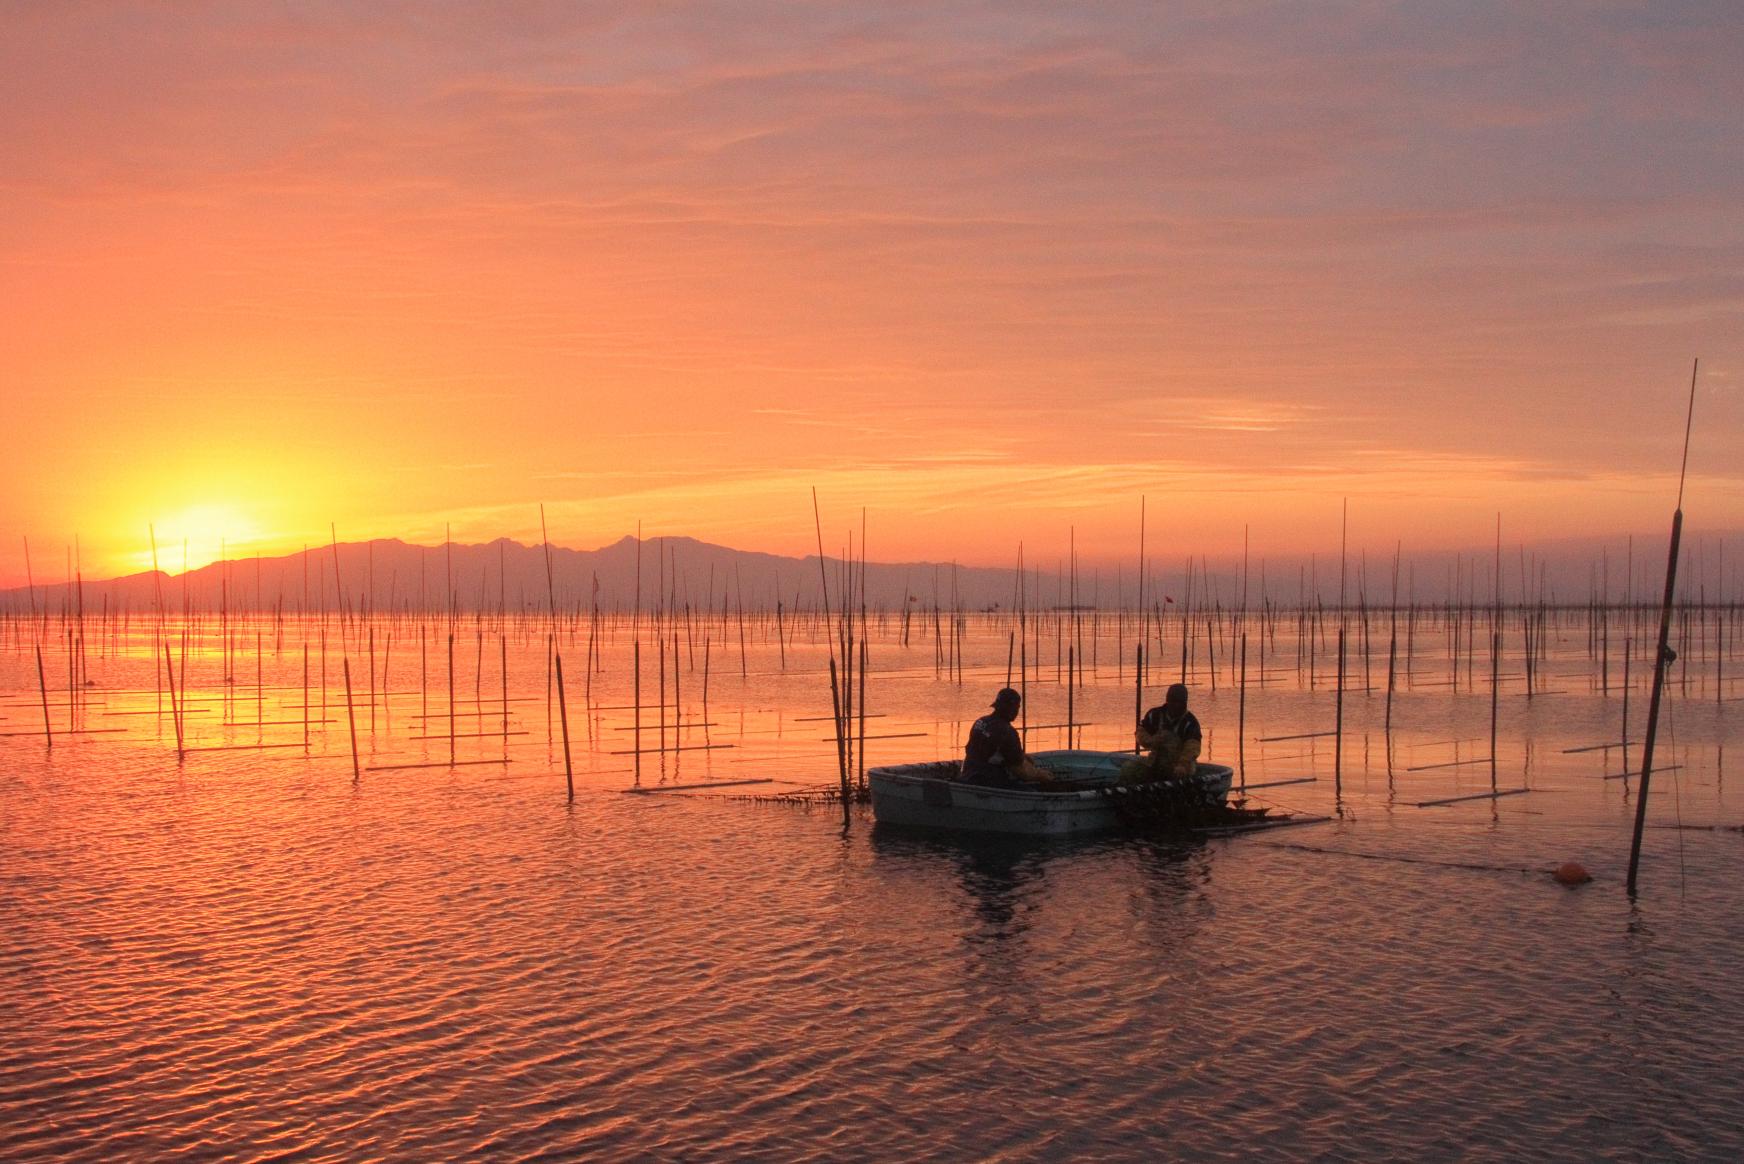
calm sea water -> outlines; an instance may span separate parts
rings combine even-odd
[[[1067,843],[1017,843],[883,832],[866,811],[751,801],[835,780],[823,647],[679,628],[679,662],[665,630],[667,714],[684,725],[661,734],[657,649],[642,648],[643,748],[638,777],[629,640],[618,631],[589,678],[585,629],[563,641],[577,796],[568,802],[540,635],[460,627],[454,651],[456,740],[413,738],[449,734],[448,641],[384,622],[344,647],[313,634],[305,702],[301,633],[245,630],[229,666],[205,627],[185,672],[189,747],[297,746],[176,753],[173,720],[159,715],[152,635],[88,642],[80,709],[68,707],[66,650],[50,631],[44,657],[53,725],[92,734],[0,737],[0,1156],[16,1160],[714,1158],[1737,1159],[1744,1155],[1744,877],[1744,817],[1725,754],[1739,714],[1730,667],[1694,647],[1663,724],[1640,898],[1622,892],[1635,790],[1620,749],[1574,751],[1623,737],[1621,650],[1614,642],[1608,694],[1582,624],[1562,626],[1527,700],[1517,642],[1503,661],[1494,773],[1485,642],[1455,684],[1447,634],[1420,629],[1385,732],[1385,632],[1352,672],[1340,768],[1329,731],[1335,712],[1325,645],[1310,670],[1282,629],[1262,669],[1252,641],[1243,730],[1229,643],[1218,643],[1216,690],[1200,643],[1191,676],[1212,759],[1243,762],[1255,801],[1331,820],[1228,840],[1107,838]],[[887,628],[869,647],[867,764],[949,756],[1006,676],[1007,630],[971,626],[961,685],[938,667],[939,642]],[[1088,747],[1126,744],[1134,699],[1130,654],[1106,632],[1070,708]],[[0,654],[0,732],[41,731],[42,709],[29,635]],[[1031,725],[1068,717],[1053,638],[1028,643]],[[362,775],[352,780],[342,659],[352,667]],[[1579,859],[1597,880],[1566,890],[1544,871]],[[1630,673],[1632,737],[1645,719],[1645,669]],[[625,795],[643,788],[727,780],[767,783]],[[1523,788],[1527,793],[1420,808],[1424,801]],[[1064,729],[1036,727],[1032,746],[1060,746]],[[1173,652],[1148,694],[1181,672]]]

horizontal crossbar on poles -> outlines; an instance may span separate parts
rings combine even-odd
[[[95,706],[107,706],[107,701],[98,699],[87,699],[71,701],[62,700],[50,701],[45,705],[52,708],[82,707]],[[44,705],[41,701],[29,701],[16,703],[0,705],[3,708],[29,710],[38,709]]]
[[[442,768],[485,765],[506,765],[512,762],[508,757],[491,759],[445,762],[429,762],[405,764],[365,766],[364,771],[385,771]]]
[[[517,730],[515,731],[496,731],[473,733],[441,734],[417,735],[405,737],[410,740],[419,741],[451,739],[475,739],[502,738],[506,736],[522,736],[530,734],[527,730]]]
[[[1626,771],[1619,773],[1606,774],[1600,778],[1605,780],[1626,779],[1641,775],[1640,771]],[[1651,770],[1655,774],[1662,772],[1675,771],[1681,769],[1684,765],[1675,765],[1656,767]]]
[[[639,727],[633,725],[627,726],[617,726],[607,729],[612,731],[627,732],[658,732],[664,730],[677,730],[685,728],[693,728],[721,726],[717,721],[686,721],[662,725],[658,723]]]
[[[227,728],[251,728],[269,726],[293,726],[305,724],[314,725],[321,724],[336,723],[338,719],[306,719],[260,720],[233,719],[213,726]]]
[[[895,733],[859,736],[849,732],[851,738],[867,740],[880,740],[924,737],[930,734],[926,732],[912,732],[908,733]],[[819,742],[835,742],[836,737],[818,737]]]
[[[344,697],[336,690],[331,693],[325,705],[318,703],[293,704],[284,703],[277,705],[286,710],[329,709],[344,705]],[[373,702],[367,693],[355,693],[351,701],[354,707],[366,709],[379,704],[385,712],[391,710],[384,695],[379,694]],[[406,695],[414,695],[418,692],[396,693]],[[248,702],[254,700],[244,700],[240,702]],[[492,702],[500,704],[500,700]]]
[[[105,711],[98,714],[105,717],[132,717],[151,716],[170,717],[175,714],[174,709],[166,708],[160,711],[147,710],[143,711]],[[207,708],[183,709],[182,715],[213,714],[213,709]]]
[[[717,750],[734,748],[734,744],[706,744],[702,745],[688,745],[676,747],[645,749],[615,750],[607,754],[618,755],[657,754],[698,750]]]
[[[1406,772],[1417,772],[1466,765],[1487,763],[1491,762],[1491,757],[1486,756],[1468,759],[1449,761],[1435,764],[1407,767]]]
[[[666,792],[696,790],[717,787],[731,787],[775,782],[773,778],[748,778],[735,780],[702,782],[676,785],[637,787],[619,790],[624,794],[643,795]]]
[[[264,750],[286,748],[302,748],[306,746],[301,740],[296,742],[247,744],[189,747],[182,749],[188,753],[202,753],[241,750]]]
[[[494,697],[470,700],[462,699],[455,701],[455,716],[500,714],[500,709],[504,703],[518,703],[541,702],[537,697],[503,699]],[[443,711],[413,714],[409,718],[446,718],[448,711]],[[457,710],[464,705],[476,709],[471,711]],[[475,710],[481,706],[485,710]]]
[[[1469,801],[1487,799],[1493,799],[1530,792],[1529,788],[1518,788],[1498,791],[1473,794],[1437,799],[1416,803],[1415,807],[1419,808],[1445,805]]]

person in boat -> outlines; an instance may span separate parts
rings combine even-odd
[[[1022,788],[1045,783],[1049,777],[1026,756],[1021,737],[1013,726],[1021,706],[1021,694],[1008,686],[997,693],[991,713],[981,717],[972,725],[965,748],[961,779],[967,783],[991,787]]]
[[[1138,724],[1135,736],[1137,746],[1148,753],[1125,763],[1120,772],[1120,783],[1134,783],[1191,776],[1202,748],[1202,729],[1196,717],[1188,708],[1188,687],[1178,683],[1167,688],[1164,703],[1147,711]]]

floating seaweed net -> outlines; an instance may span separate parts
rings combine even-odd
[[[752,803],[809,806],[841,805],[843,798],[840,783],[828,783],[777,792],[735,794],[731,799]],[[857,787],[850,790],[848,798],[850,804],[865,805],[871,802],[870,790],[866,787]]]
[[[1228,805],[1221,797],[1210,795],[1197,785],[1175,781],[1159,781],[1139,784],[1103,786],[1097,789],[1100,796],[1111,802],[1123,828],[1135,831],[1169,831],[1215,829],[1237,829],[1268,822],[1268,807],[1248,808],[1242,799]]]

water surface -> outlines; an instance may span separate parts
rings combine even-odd
[[[380,624],[372,668],[366,638],[331,630],[306,753],[300,627],[280,641],[267,625],[228,659],[204,628],[188,654],[187,747],[297,746],[188,753],[179,763],[149,628],[87,646],[81,707],[51,706],[55,727],[127,727],[83,736],[0,738],[0,1154],[12,1159],[210,1158],[1736,1159],[1744,1151],[1744,819],[1724,767],[1737,704],[1711,656],[1668,702],[1641,895],[1621,890],[1636,780],[1603,779],[1623,769],[1620,662],[1607,680],[1571,621],[1526,696],[1513,654],[1503,678],[1495,766],[1489,765],[1489,663],[1481,645],[1455,689],[1447,640],[1415,642],[1385,732],[1384,645],[1368,660],[1374,690],[1349,693],[1337,776],[1325,655],[1299,666],[1281,633],[1262,681],[1252,642],[1243,741],[1236,731],[1239,673],[1220,643],[1215,694],[1206,660],[1192,661],[1211,759],[1243,762],[1255,801],[1332,819],[1233,840],[1104,838],[1070,844],[889,834],[860,809],[763,804],[739,796],[802,790],[834,781],[822,643],[767,643],[756,627],[741,654],[683,631],[667,745],[639,773],[628,741],[638,737],[626,632],[601,645],[603,670],[586,677],[586,627],[563,639],[576,791],[566,802],[560,725],[547,720],[546,642],[531,628],[456,631],[454,759],[449,768],[447,628]],[[873,637],[866,763],[933,758],[955,752],[966,727],[1006,679],[1007,630],[974,622],[967,633],[962,682],[890,625]],[[1123,745],[1131,728],[1132,668],[1112,638],[1071,700],[1086,746]],[[0,731],[40,728],[35,659],[27,636],[0,657]],[[1049,640],[1027,681],[1032,725],[1066,720],[1066,698]],[[660,747],[659,671],[643,648],[643,748]],[[352,665],[361,768],[353,781],[342,661]],[[622,789],[745,779],[772,783],[627,796]],[[51,703],[66,704],[64,647],[46,651]],[[1572,857],[1597,881],[1557,887],[1544,869]],[[1517,788],[1530,792],[1436,807],[1419,802]],[[1645,693],[1639,664],[1630,677],[1637,736]],[[1064,729],[1036,728],[1035,746],[1060,746]]]

